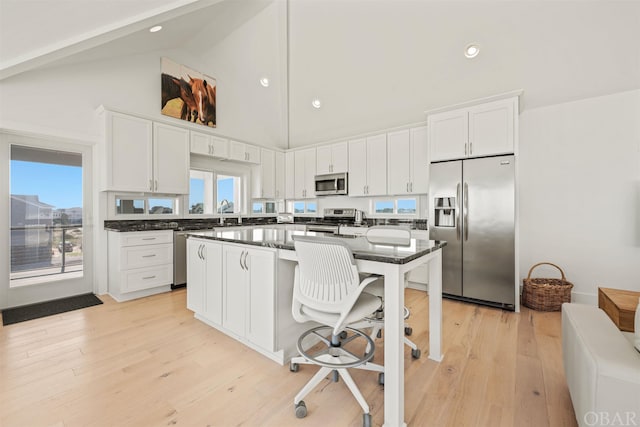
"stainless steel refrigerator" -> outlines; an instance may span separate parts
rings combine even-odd
[[[509,309],[515,309],[515,209],[514,156],[510,155],[434,163],[430,167],[429,201],[431,214],[430,239],[447,241],[443,254],[442,288],[444,296],[487,304]]]

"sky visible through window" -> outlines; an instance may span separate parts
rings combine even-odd
[[[82,207],[82,167],[60,165],[45,163],[12,160],[10,164],[11,171],[10,180],[10,194],[19,195],[38,195],[41,202],[51,205],[58,209],[65,208]]]

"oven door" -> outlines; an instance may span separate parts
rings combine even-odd
[[[333,234],[337,234],[339,230],[339,226],[329,225],[311,224],[307,224],[306,227],[306,231],[310,232],[323,233]]]

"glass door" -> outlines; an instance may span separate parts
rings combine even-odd
[[[78,146],[77,151],[68,149],[70,144],[51,143],[46,147],[16,144],[11,144],[9,148],[9,231],[10,253],[8,287],[4,290],[7,300],[4,305],[11,307],[64,297],[93,291],[90,269],[91,233],[85,225],[86,207],[90,207],[90,176],[83,163],[90,158],[90,147]],[[59,145],[66,149],[56,149]]]

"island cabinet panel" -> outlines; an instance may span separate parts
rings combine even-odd
[[[188,238],[187,243],[188,262],[187,271],[187,308],[206,317],[210,321],[218,325],[222,324],[223,303],[222,298],[222,244],[213,242],[205,242]]]
[[[270,251],[258,250],[250,250],[245,263],[247,268],[247,273],[249,313],[246,333],[249,340],[259,346],[269,351],[274,350],[275,330],[275,291],[274,286],[275,274],[274,270],[275,258],[274,253]]]
[[[187,308],[195,312],[198,318],[252,347],[278,360],[283,356],[277,356],[275,326],[276,322],[275,251],[268,249],[259,249],[231,243],[222,243],[204,239],[189,238],[187,242]],[[285,308],[290,314],[290,307]]]
[[[230,331],[242,337],[245,337],[245,320],[247,313],[246,301],[247,291],[245,268],[242,264],[246,251],[243,247],[224,245],[223,252],[223,284],[224,290],[223,321],[222,325]]]

